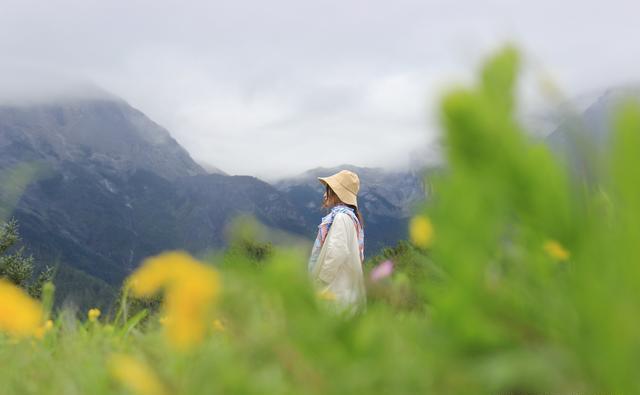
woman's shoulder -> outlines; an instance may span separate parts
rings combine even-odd
[[[351,217],[345,212],[336,212],[334,218],[334,223],[337,219],[338,220],[342,221],[351,220]]]
[[[353,225],[354,222],[352,218],[349,214],[341,212],[342,213],[336,213],[336,214],[333,221],[334,224],[340,224],[340,226],[346,226],[350,229]]]

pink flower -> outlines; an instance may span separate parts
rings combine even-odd
[[[377,282],[384,278],[389,277],[393,272],[393,263],[390,259],[381,263],[374,268],[370,273],[370,278],[372,282]]]

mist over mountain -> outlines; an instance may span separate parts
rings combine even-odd
[[[546,141],[554,152],[565,162],[573,174],[581,177],[592,178],[597,177],[598,171],[597,167],[603,165],[602,160],[606,158],[611,147],[612,132],[615,124],[616,116],[625,103],[640,103],[640,87],[635,86],[613,88],[600,95],[582,112],[566,114],[554,131],[546,137]]]
[[[84,80],[77,75],[73,75],[45,67],[40,67],[32,65],[15,65],[3,63],[0,66],[0,105],[16,107],[27,107],[42,104],[61,104],[74,101],[79,102],[97,100],[121,101],[121,99],[88,79]]]
[[[213,174],[230,175],[219,168],[215,166],[205,162],[199,161],[198,164],[209,174]]]
[[[2,130],[0,137],[0,163],[8,165],[14,162],[24,161],[26,156],[31,160],[41,160],[51,164],[59,165],[66,162],[81,163],[88,167],[109,169],[115,172],[129,172],[139,170],[147,170],[170,179],[179,177],[206,173],[204,169],[193,161],[189,155],[170,135],[167,131],[121,100],[97,99],[86,100],[71,99],[60,103],[44,103],[18,106],[0,105],[0,123]]]

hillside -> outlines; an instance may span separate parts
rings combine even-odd
[[[18,166],[30,165],[38,170],[17,202],[11,201],[9,193],[0,193],[0,205],[19,221],[24,243],[34,255],[39,266],[50,265],[74,268],[115,286],[146,257],[167,249],[185,249],[195,254],[225,246],[225,228],[237,214],[251,214],[269,226],[300,234],[307,228],[302,217],[280,192],[268,184],[253,177],[235,177],[218,174],[207,174],[166,131],[137,110],[118,99],[93,99],[43,104],[0,107],[0,168],[3,173],[9,173]]]
[[[11,193],[0,193],[0,207],[19,221],[24,243],[36,258],[38,266],[60,266],[66,274],[75,271],[73,276],[65,275],[65,288],[75,295],[82,295],[84,291],[73,288],[67,280],[80,278],[85,274],[95,277],[94,288],[103,282],[115,288],[144,258],[169,249],[183,249],[197,255],[226,246],[226,229],[236,216],[247,213],[271,228],[312,240],[319,220],[325,213],[318,207],[323,191],[315,177],[333,173],[340,169],[316,169],[272,185],[250,176],[229,176],[208,166],[208,171],[194,161],[166,130],[120,99],[114,97],[14,106],[0,106],[0,168],[3,174],[27,164],[35,169],[26,189],[17,202],[11,200]],[[366,222],[368,256],[406,237],[407,221],[415,205],[424,195],[420,176],[412,172],[390,172],[344,165],[360,174],[362,182],[360,203]],[[109,290],[92,294],[114,293]]]

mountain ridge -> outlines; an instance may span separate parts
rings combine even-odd
[[[16,107],[0,104],[0,169],[8,170],[19,164],[37,163],[46,170],[30,183],[11,212],[19,221],[24,241],[41,265],[59,265],[91,275],[115,287],[145,258],[168,249],[183,249],[195,254],[226,246],[226,230],[236,216],[251,215],[269,227],[303,237],[310,242],[315,236],[317,224],[325,213],[318,207],[323,191],[314,178],[290,179],[271,184],[252,176],[232,176],[219,172],[210,173],[192,159],[188,152],[173,139],[168,131],[122,100],[91,99],[86,101],[75,100]],[[368,255],[405,237],[410,204],[420,195],[418,177],[409,173],[386,173],[382,170],[345,165],[344,168],[356,169],[362,178],[361,206],[365,214]],[[411,191],[404,194],[398,192],[404,177],[411,177],[406,182]],[[0,189],[0,205],[10,204],[3,197]],[[332,171],[337,169],[321,168],[309,171]]]

